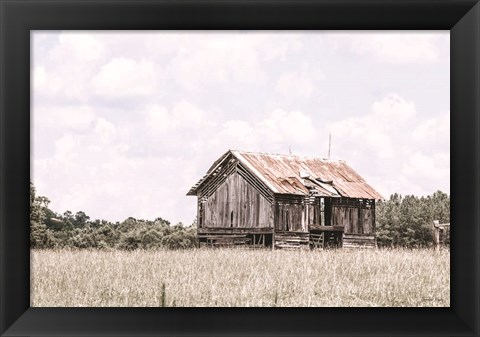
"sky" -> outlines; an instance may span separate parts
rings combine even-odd
[[[386,199],[393,193],[423,196],[439,190],[450,194],[450,40],[449,31],[341,31],[231,31],[227,32],[121,31],[33,31],[31,35],[32,56],[31,67],[32,102],[31,109],[31,178],[39,194],[51,199],[50,208],[58,213],[83,211],[93,219],[103,219],[115,222],[131,217],[142,219],[164,218],[173,223],[191,224],[196,216],[196,198],[185,194],[206,172],[212,163],[229,149],[257,152],[289,154],[326,158],[331,133],[331,159],[343,159]]]

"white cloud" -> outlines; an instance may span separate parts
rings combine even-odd
[[[276,87],[276,89],[280,94],[291,97],[303,99],[304,98],[309,98],[312,93],[314,89],[314,84],[310,77],[310,76],[296,72],[287,72],[282,74],[278,80]]]
[[[333,34],[330,38],[330,40],[336,48],[341,48],[346,47],[353,53],[366,57],[370,57],[381,62],[398,64],[409,63],[426,63],[437,62],[440,57],[439,55],[440,51],[437,44],[440,39],[444,39],[443,35],[433,33],[411,32],[407,33],[403,32],[359,32],[354,34],[348,33],[343,33]]]
[[[415,105],[412,101],[408,101],[396,94],[388,94],[383,100],[374,102],[372,109],[373,114],[372,119],[378,120],[387,128],[400,125],[410,120],[415,114]]]
[[[430,194],[439,189],[444,191],[450,189],[450,157],[448,152],[440,153],[430,153],[414,152],[402,166],[402,172],[409,181],[414,182],[418,185],[415,192],[425,195],[426,194]]]
[[[47,99],[52,98],[58,95],[59,93],[66,97],[70,97],[74,94],[67,92],[63,81],[62,80],[61,75],[54,73],[48,73],[45,66],[35,66],[32,74],[33,90],[34,88],[33,99],[40,98]]]
[[[396,151],[399,147],[397,144],[407,141],[408,136],[407,132],[409,126],[415,115],[415,104],[402,98],[396,94],[390,94],[381,100],[373,103],[371,113],[360,117],[354,117],[333,123],[328,127],[328,131],[332,133],[335,140],[335,146],[341,151],[340,154],[345,156],[349,149],[357,149],[353,152],[359,157],[371,156],[370,154],[375,154],[376,158],[387,159],[397,155]]]
[[[59,36],[58,41],[58,45],[53,48],[50,57],[56,62],[64,62],[73,59],[77,61],[86,62],[94,61],[100,59],[106,52],[103,44],[96,38],[95,34],[85,34],[85,32],[77,31],[71,31],[69,32],[62,32]]]
[[[228,32],[223,33],[197,32],[65,32],[58,34],[51,32],[37,32],[33,35],[37,52],[34,62],[38,77],[35,96],[43,99],[47,98],[62,101],[80,101],[84,103],[101,97],[112,99],[127,99],[138,104],[143,97],[155,95],[157,97],[168,95],[172,98],[178,92],[186,90],[185,94],[202,94],[214,87],[222,86],[233,91],[239,90],[235,84],[251,87],[264,85],[268,77],[265,68],[265,64],[285,59],[291,53],[296,53],[302,49],[301,35],[295,34],[283,34]],[[53,40],[54,44],[50,49],[41,43]],[[42,56],[38,55],[38,50],[42,50]],[[48,52],[49,57],[45,59],[44,54]]]
[[[422,180],[426,179],[436,181],[449,177],[449,158],[448,154],[443,153],[439,153],[434,155],[418,152],[414,152],[408,159],[402,167],[403,172],[410,178],[419,178]]]
[[[245,84],[249,83],[253,85],[258,85],[264,81],[265,75],[258,60],[254,45],[246,44],[246,41],[238,37],[232,37],[221,34],[217,36],[207,36],[204,40],[200,39],[203,43],[197,45],[198,48],[193,48],[186,52],[181,52],[173,59],[171,72],[170,76],[182,87],[191,91],[203,91],[206,85],[231,85],[232,81]]]
[[[224,129],[225,133],[235,139],[242,140],[247,140],[255,142],[256,138],[256,130],[248,122],[240,120],[230,120],[224,124]]]
[[[189,127],[193,126],[193,127],[197,126],[201,123],[205,122],[205,112],[201,109],[196,106],[195,105],[185,101],[182,101],[174,106],[173,113],[174,120],[176,124],[180,124],[185,125]]]
[[[288,151],[289,146],[294,146],[295,149],[300,149],[314,139],[315,133],[315,129],[313,121],[305,112],[299,111],[290,111],[278,108],[273,110],[262,118],[254,120],[248,120],[234,119],[228,120],[221,124],[207,124],[202,127],[202,144],[208,148],[209,152],[215,151],[218,155],[229,149],[233,149],[251,151],[270,152]]]
[[[78,106],[64,106],[42,107],[33,109],[34,121],[33,125],[34,129],[38,128],[38,130],[53,129],[80,131],[85,131],[90,129],[94,122],[96,117],[96,114],[93,108],[89,106],[80,105]]]
[[[96,95],[104,96],[110,98],[117,98],[135,96],[144,96],[158,94],[156,91],[156,85],[158,78],[162,76],[155,64],[149,61],[143,60],[139,61],[122,57],[120,58],[115,58],[101,68],[98,74],[93,77],[92,84]]]
[[[35,90],[34,99],[50,100],[54,99],[58,102],[86,102],[89,98],[90,87],[89,82],[93,72],[106,56],[106,50],[104,45],[95,34],[85,34],[85,32],[63,32],[59,34],[55,32],[41,32],[34,32],[33,37],[35,46],[33,64],[34,68],[34,86]],[[42,41],[52,45],[47,48],[41,44]],[[35,81],[37,75],[40,81]],[[41,51],[41,55],[37,54]]]
[[[220,34],[202,33],[187,34],[183,33],[174,35],[176,40],[171,35],[151,37],[156,41],[155,50],[161,53],[171,53],[172,47],[177,51],[170,64],[170,77],[183,88],[195,92],[207,90],[206,86],[219,85],[225,85],[235,91],[235,84],[252,86],[256,87],[263,85],[268,77],[264,66],[265,62],[269,62],[283,60],[289,53],[301,51],[302,43],[297,34],[282,34],[278,36],[262,33],[229,33],[225,32]],[[190,48],[184,48],[187,44]]]
[[[449,191],[449,148],[448,144],[449,132],[448,113],[434,118],[422,118],[417,112],[414,102],[407,100],[396,94],[390,94],[381,100],[373,103],[371,112],[363,116],[350,118],[330,124],[327,129],[332,131],[335,157],[345,159],[361,172],[365,172],[365,178],[374,186],[378,186],[381,193],[388,197],[389,193],[398,192],[405,194],[415,194],[424,195],[432,193],[438,189]]]
[[[167,132],[176,133],[188,130],[200,130],[207,121],[205,112],[193,104],[185,101],[179,101],[170,111],[164,106],[156,104],[148,105],[145,110],[146,118],[146,128],[149,129],[154,137],[159,137],[164,138]]]
[[[416,141],[420,143],[425,143],[433,145],[436,144],[442,146],[442,148],[449,149],[450,137],[450,118],[449,114],[444,113],[434,118],[430,118],[425,120],[421,123],[417,125],[412,134],[412,138]]]
[[[59,165],[63,165],[66,169],[71,168],[73,162],[74,162],[78,159],[78,155],[76,151],[79,144],[79,138],[74,136],[71,134],[67,133],[60,138],[55,141],[55,152],[54,159]]]
[[[112,142],[115,135],[116,129],[114,125],[105,119],[101,118],[99,118],[96,123],[95,128],[95,133],[98,137],[98,138],[103,144],[110,143]]]
[[[315,134],[314,126],[311,117],[301,111],[286,111],[282,109],[276,109],[270,113],[270,114],[260,125],[261,134],[265,136],[272,141],[277,142],[286,142],[290,144],[301,144],[312,140]]]
[[[74,138],[70,135],[63,137],[56,142],[56,153],[54,157],[44,160],[38,160],[34,161],[39,190],[47,188],[51,191],[48,195],[52,201],[52,209],[62,212],[66,210],[78,211],[82,210],[96,218],[102,218],[114,221],[121,221],[130,216],[141,218],[153,219],[159,216],[174,221],[183,220],[189,225],[194,217],[178,217],[177,209],[189,210],[189,215],[195,210],[188,206],[185,194],[191,184],[184,181],[184,171],[190,175],[191,166],[186,160],[164,157],[130,158],[120,151],[106,144],[98,143],[95,137]],[[98,147],[98,151],[90,152],[92,146]],[[47,173],[54,171],[54,175]]]
[[[47,75],[45,69],[45,67],[41,66],[34,68],[33,75],[32,74],[33,87],[34,89],[38,89],[43,86],[47,83]]]
[[[246,121],[242,120],[230,120],[223,124],[218,136],[219,137],[215,137],[214,141],[218,147],[225,146],[225,145],[230,149],[251,149],[256,147],[258,142],[259,134],[258,128]]]
[[[151,129],[154,133],[166,131],[173,124],[173,120],[171,116],[166,107],[155,104],[147,106],[146,111],[146,121],[147,127]]]

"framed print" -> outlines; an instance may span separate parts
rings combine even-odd
[[[477,1],[296,1],[56,1],[1,1],[1,205],[0,333],[5,336],[90,335],[408,335],[478,335],[479,147],[479,80],[480,6]],[[371,265],[392,267],[389,283],[398,282],[417,291],[407,300],[394,293],[379,294],[374,301],[357,297],[353,286],[361,273],[373,288],[376,279],[359,271],[345,284],[359,257],[335,248],[373,248],[378,245],[407,246],[402,254],[412,259],[412,247],[430,240],[431,230],[439,251],[431,249],[425,257],[437,259],[417,273],[444,286],[433,289],[411,281],[409,266],[398,262],[397,251],[362,249],[361,259],[375,258]],[[440,191],[428,198],[392,197],[386,205],[414,204],[417,212],[407,220],[426,219],[433,227],[417,227],[425,236],[410,235],[407,227],[399,239],[375,219],[389,217],[381,201],[406,177],[417,177],[409,188],[422,193],[431,179],[450,189],[451,198]],[[39,262],[46,261],[52,265],[61,266],[93,288],[116,281],[117,290],[101,294],[79,286],[64,292],[62,277],[41,278]],[[424,36],[416,53],[384,40],[372,55],[371,36],[386,30],[385,36],[403,31]],[[84,257],[77,248],[95,249],[125,262],[120,266],[105,259],[92,275],[84,274],[74,265]],[[431,115],[418,116],[413,101],[389,91],[396,75],[385,64],[406,64],[401,84],[424,109],[422,98],[430,102]],[[245,271],[240,255],[214,248],[234,245],[251,249],[263,263],[252,275]],[[167,249],[161,259],[184,264],[183,272],[141,263],[161,258],[147,253],[152,248]],[[304,268],[316,264],[317,255],[298,252],[306,248],[330,254],[329,265],[341,259],[342,268]],[[360,104],[367,94],[362,89],[375,74],[384,74],[368,101],[372,105],[363,112]],[[288,292],[268,292],[267,282],[279,267],[292,271],[276,277]],[[136,302],[120,290],[128,278],[138,289]],[[317,83],[323,83],[325,100],[310,99]],[[140,275],[157,275],[150,284],[121,268],[136,269]],[[237,278],[239,297],[233,298],[225,286]],[[144,194],[156,174],[161,185],[155,193]],[[312,59],[327,59],[333,70],[317,68]],[[329,113],[321,116],[304,114],[322,104]],[[440,200],[449,207],[425,208],[430,199]],[[195,259],[179,250],[199,245]],[[35,196],[37,182],[40,195],[49,186],[47,197],[53,196],[51,209],[47,198]],[[247,287],[243,278],[257,276],[257,288]],[[382,181],[382,169],[393,173],[398,180]],[[317,292],[333,294],[330,302],[318,301]],[[193,202],[191,209],[175,201],[178,195]],[[296,153],[316,154],[318,150],[324,158],[299,158]],[[97,219],[123,217],[112,220],[93,220],[76,206],[81,205]],[[200,277],[202,269],[214,275],[208,284]],[[214,273],[217,268],[229,270],[230,279]],[[432,267],[437,264],[451,269],[448,275]],[[153,50],[160,56],[156,64],[147,54]],[[150,212],[147,206],[159,204],[160,214]],[[432,41],[440,39],[440,51],[433,52]],[[243,112],[257,107],[274,113]],[[451,246],[447,255],[439,246],[448,241]],[[432,33],[439,30],[450,36],[447,40]],[[351,157],[361,172],[347,165]],[[344,161],[335,161],[338,152],[347,157]],[[323,31],[325,44],[315,40]],[[276,249],[294,253],[277,256]],[[278,37],[293,37],[286,45]],[[121,203],[116,195],[130,196]],[[105,274],[107,264],[115,277]],[[55,248],[43,252],[29,248]],[[438,288],[442,295],[426,293]],[[437,61],[445,67],[428,67]],[[450,89],[440,83],[450,80]]]

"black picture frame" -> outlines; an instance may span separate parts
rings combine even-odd
[[[480,66],[480,4],[474,0],[269,0],[151,1],[118,0],[79,1],[71,0],[0,0],[0,77],[0,131],[0,241],[0,335],[5,336],[197,336],[293,336],[332,335],[479,336],[479,214]],[[451,308],[252,308],[30,308],[29,197],[30,150],[30,30],[76,30],[253,29],[283,30],[300,29],[412,30],[450,30],[451,42],[451,218],[452,225],[451,246]]]

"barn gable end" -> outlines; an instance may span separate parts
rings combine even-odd
[[[232,173],[236,172],[243,178],[270,202],[273,202],[273,193],[269,187],[246,167],[230,150],[214,163],[203,178],[199,180],[196,185],[191,188],[187,195],[195,195],[201,198],[210,196]]]
[[[272,227],[273,221],[272,204],[253,186],[241,176],[238,172],[234,171],[226,177],[224,181],[207,197],[200,200],[202,213],[197,225],[202,228],[233,228]]]

